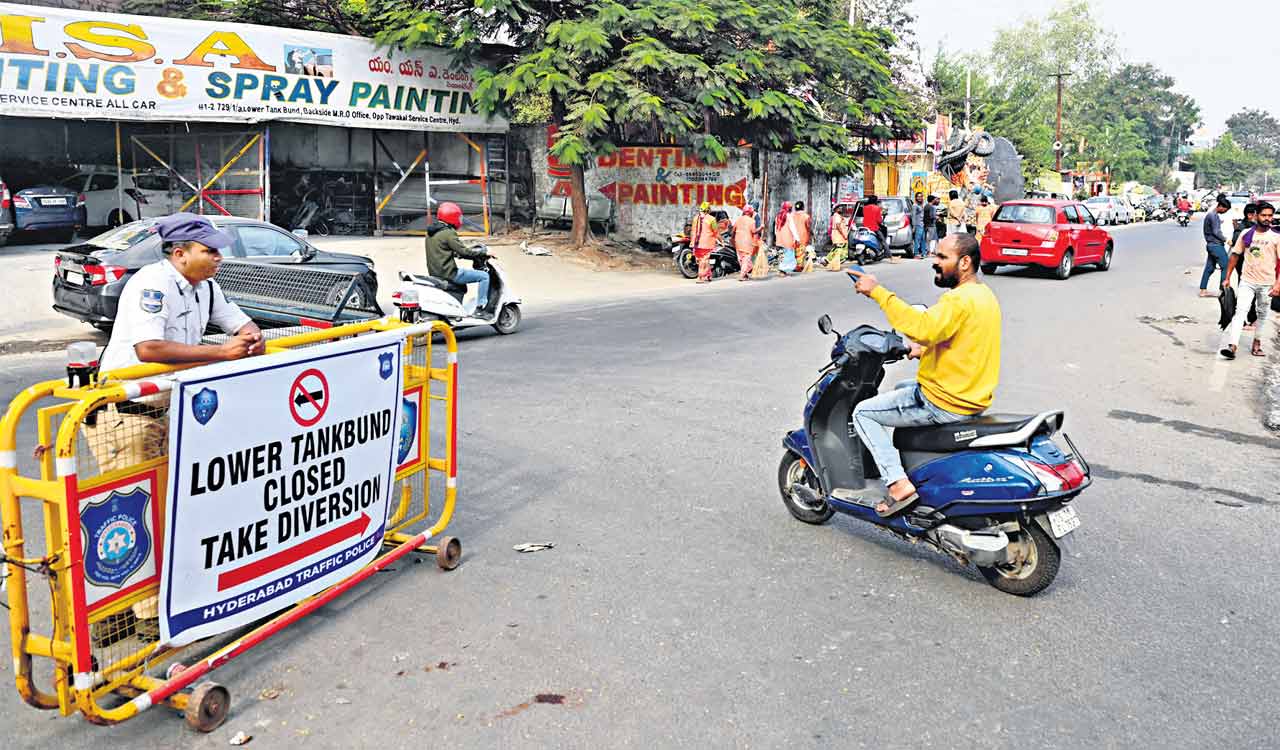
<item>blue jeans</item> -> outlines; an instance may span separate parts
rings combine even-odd
[[[1206,290],[1208,282],[1216,266],[1221,269],[1219,282],[1225,281],[1228,267],[1228,257],[1224,244],[1207,244],[1206,248],[1207,256],[1200,283],[1200,291]]]
[[[879,468],[882,480],[888,486],[907,477],[899,453],[893,444],[888,427],[906,427],[949,424],[974,418],[978,415],[965,415],[952,413],[935,405],[927,399],[915,380],[901,382],[895,389],[858,403],[853,412],[855,429]]]
[[[924,227],[915,227],[913,231],[913,252],[915,257],[924,258],[927,252],[927,236]]]
[[[478,284],[477,311],[482,309],[487,305],[490,282],[488,273],[473,269],[465,269],[459,268],[456,272],[453,279],[456,283],[463,284],[469,284],[474,283]]]

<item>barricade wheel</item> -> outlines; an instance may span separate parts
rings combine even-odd
[[[211,732],[223,723],[229,711],[230,703],[230,692],[224,687],[212,681],[201,683],[194,688],[189,698],[185,713],[187,725],[200,732]]]
[[[436,559],[438,567],[447,571],[455,569],[460,563],[462,552],[462,548],[460,542],[456,538],[449,536],[445,536],[440,539],[437,546]]]

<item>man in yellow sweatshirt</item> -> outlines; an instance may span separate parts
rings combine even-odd
[[[936,285],[947,289],[933,307],[921,312],[879,284],[873,275],[849,271],[856,280],[856,290],[879,303],[890,324],[911,341],[911,358],[921,359],[916,381],[859,403],[853,411],[854,427],[874,459],[888,490],[888,499],[875,508],[881,516],[890,516],[910,506],[918,498],[887,428],[947,424],[974,418],[990,406],[999,377],[1001,334],[1001,311],[994,293],[979,280],[980,248],[973,234],[949,234],[939,245],[934,267]]]

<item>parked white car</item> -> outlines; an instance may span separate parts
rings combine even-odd
[[[1088,199],[1085,204],[1101,225],[1106,224],[1114,225],[1122,223],[1127,224],[1133,222],[1133,211],[1121,198],[1114,196],[1105,196],[1099,195]]]
[[[124,172],[122,184],[114,167],[91,167],[61,181],[64,186],[84,195],[86,214],[85,226],[114,227],[143,218],[157,218],[173,213],[192,192],[188,189],[181,191],[171,191],[171,178],[165,172],[140,172],[136,174]]]

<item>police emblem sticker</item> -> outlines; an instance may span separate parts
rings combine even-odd
[[[402,401],[402,411],[397,460],[398,465],[403,465],[409,457],[416,444],[418,428],[418,403],[405,397]]]
[[[145,521],[152,495],[140,486],[126,492],[113,491],[103,500],[83,506],[80,514],[82,537],[84,541],[84,576],[88,583],[99,587],[120,588],[151,559],[152,537]]]
[[[143,311],[149,313],[157,313],[161,311],[163,306],[163,292],[152,289],[144,289],[141,293],[140,302],[140,306]]]
[[[394,355],[391,353],[383,353],[378,356],[379,364],[379,374],[382,379],[387,380],[393,373],[393,359]]]
[[[200,425],[207,425],[217,411],[219,402],[217,392],[208,388],[203,388],[192,397],[192,415]]]

